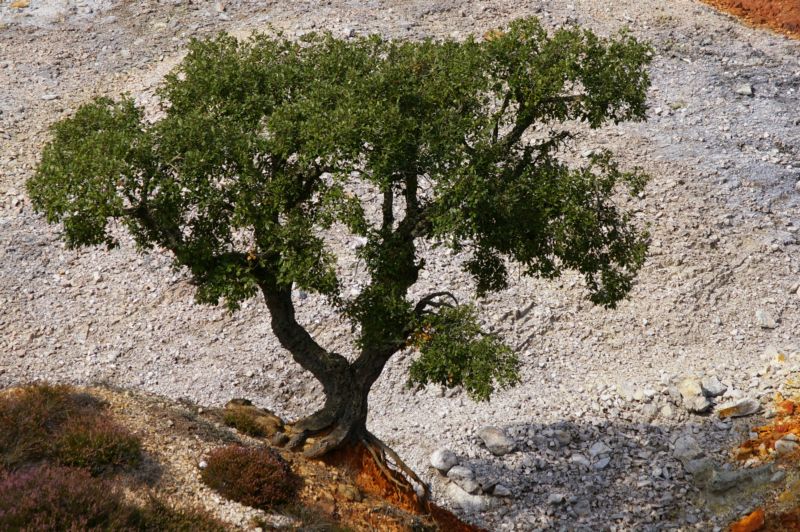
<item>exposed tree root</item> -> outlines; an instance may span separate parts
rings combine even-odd
[[[428,485],[419,478],[414,471],[405,464],[396,452],[376,437],[367,431],[361,440],[379,468],[386,477],[401,490],[410,490],[417,492],[412,482],[418,486],[422,492],[420,496],[421,502],[424,503],[429,500],[430,492]],[[391,459],[390,463],[386,458],[387,453]]]
[[[419,498],[419,505],[421,509],[430,497],[429,486],[404,462],[394,450],[364,428],[357,428],[340,420],[333,424],[321,428],[317,422],[321,421],[322,415],[314,418],[308,418],[288,427],[288,440],[284,445],[287,449],[298,452],[310,458],[322,458],[333,450],[363,445],[383,477],[401,493],[414,494]]]

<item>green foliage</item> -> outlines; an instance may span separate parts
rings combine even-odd
[[[161,246],[173,254],[176,267],[186,267],[196,283],[199,302],[224,302],[231,308],[260,291],[267,296],[290,292],[293,287],[324,295],[353,322],[362,356],[384,362],[404,345],[422,321],[443,338],[427,343],[412,380],[464,385],[481,399],[493,390],[492,382],[510,384],[517,364],[497,340],[466,325],[471,319],[467,311],[442,313],[438,327],[428,305],[412,302],[407,295],[425,264],[417,255],[418,242],[444,243],[469,255],[464,268],[474,277],[478,296],[507,287],[509,261],[519,263],[527,275],[554,278],[568,268],[583,274],[591,301],[611,308],[629,293],[635,276],[644,263],[648,236],[620,204],[621,192],[638,193],[647,178],[638,170],[621,171],[608,151],[594,155],[584,167],[566,161],[576,121],[593,128],[645,118],[650,48],[624,33],[606,39],[572,26],[547,33],[536,19],[522,19],[484,41],[387,41],[375,36],[342,41],[327,35],[310,35],[300,43],[258,34],[243,42],[226,35],[191,43],[187,57],[159,89],[165,115],[153,123],[146,122],[131,100],[97,99],[55,126],[35,176],[27,184],[33,203],[52,222],[62,222],[68,245],[115,244],[112,221],[122,223],[143,250]],[[336,258],[323,237],[334,224],[367,241],[358,251],[370,281],[355,297],[348,297],[336,272]],[[380,215],[368,214],[371,200],[380,199]],[[293,319],[293,310],[275,303],[270,307]],[[306,367],[335,366],[306,359]]]
[[[207,467],[202,470],[201,477],[208,486],[227,498],[255,508],[267,510],[292,501],[299,486],[299,480],[291,471],[289,465],[276,453],[267,447],[251,448],[233,445],[212,450],[207,460]]]
[[[474,400],[488,400],[497,386],[508,387],[519,382],[518,372],[519,360],[515,353],[494,336],[483,333],[477,321],[477,314],[473,306],[463,305],[450,308],[444,308],[438,313],[425,316],[418,327],[418,332],[414,340],[421,354],[412,364],[410,371],[409,385],[424,385],[430,382],[450,387],[462,386]]]
[[[73,392],[69,387],[37,384],[6,392],[0,399],[0,464],[11,470],[44,460],[50,460],[58,464],[85,467],[94,474],[100,474],[114,468],[135,466],[141,458],[141,444],[140,439],[107,417],[100,403],[89,396]]]

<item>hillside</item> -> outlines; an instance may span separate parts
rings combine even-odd
[[[574,147],[578,156],[598,147],[613,149],[627,166],[641,165],[653,178],[637,202],[638,214],[651,224],[652,251],[629,300],[612,313],[589,305],[579,278],[568,276],[556,284],[521,278],[506,291],[478,302],[484,321],[522,355],[523,384],[479,405],[458,390],[404,388],[409,356],[396,357],[373,389],[370,428],[433,486],[435,500],[475,524],[494,530],[576,527],[713,529],[751,511],[759,502],[759,496],[710,493],[685,465],[687,436],[698,446],[692,460],[703,454],[721,469],[760,417],[725,418],[691,413],[681,393],[684,378],[717,379],[725,390],[715,403],[751,398],[765,411],[777,390],[792,396],[790,377],[800,369],[800,256],[798,252],[800,177],[800,42],[743,23],[700,2],[688,1],[410,1],[141,1],[83,0],[75,3],[30,1],[28,8],[0,4],[0,110],[0,387],[37,379],[78,384],[105,383],[217,408],[238,396],[291,420],[319,406],[319,389],[291,361],[272,336],[263,302],[254,300],[235,313],[196,305],[185,274],[171,271],[168,259],[159,255],[137,256],[127,240],[116,250],[67,251],[59,241],[57,230],[33,213],[23,191],[47,136],[47,126],[92,96],[129,93],[152,114],[157,111],[154,88],[177,62],[188,39],[225,31],[244,36],[253,30],[282,31],[290,37],[321,29],[342,36],[378,33],[395,38],[480,36],[518,16],[537,15],[548,28],[575,22],[607,35],[625,26],[655,47],[648,122],[584,133]],[[484,511],[471,511],[452,500],[447,482],[430,467],[429,455],[439,447],[452,450],[482,479],[509,487],[510,497],[487,497]],[[468,301],[473,287],[458,265],[464,258],[430,248],[425,254],[431,273],[413,288],[417,294],[444,288]],[[321,300],[306,298],[298,314],[323,344],[348,355],[349,330]],[[517,451],[498,458],[481,446],[477,433],[485,426],[499,426],[515,439]],[[350,287],[360,286],[351,242],[339,241]]]

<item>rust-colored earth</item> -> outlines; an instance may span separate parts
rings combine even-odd
[[[754,25],[761,26],[766,26],[795,38],[800,38],[800,0],[702,0],[706,3],[741,18]]]

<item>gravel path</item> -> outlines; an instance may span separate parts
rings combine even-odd
[[[39,379],[79,383],[108,382],[214,406],[242,396],[291,419],[318,406],[318,387],[290,361],[270,333],[265,306],[255,299],[237,313],[195,305],[185,276],[171,271],[165,256],[136,256],[130,244],[114,250],[65,251],[54,229],[32,212],[23,192],[50,124],[93,95],[127,92],[152,109],[154,85],[176,63],[187,40],[224,30],[242,34],[271,25],[293,36],[319,28],[342,35],[378,32],[400,38],[479,35],[518,16],[537,14],[548,27],[576,21],[606,35],[626,25],[655,46],[649,122],[584,134],[575,147],[578,154],[599,146],[615,150],[626,164],[643,166],[654,178],[636,205],[653,233],[652,253],[629,300],[612,313],[590,306],[576,276],[552,284],[520,278],[511,288],[478,303],[487,324],[518,349],[524,362],[523,385],[497,395],[489,404],[475,404],[459,391],[404,389],[408,355],[398,356],[376,384],[370,427],[434,484],[434,492],[446,506],[445,483],[429,466],[428,455],[440,446],[451,449],[483,479],[495,479],[511,489],[511,498],[491,498],[492,508],[467,515],[470,520],[494,530],[712,528],[745,511],[750,502],[729,498],[712,513],[706,496],[674,457],[675,438],[690,432],[708,456],[724,461],[730,446],[754,420],[723,423],[687,412],[675,387],[684,376],[717,377],[728,386],[727,399],[743,395],[766,401],[800,365],[800,313],[798,240],[800,187],[800,43],[744,25],[699,3],[688,1],[376,1],[116,1],[32,2],[28,9],[0,6],[0,167],[0,386]],[[324,344],[347,352],[348,329],[322,302],[310,297],[300,302],[299,315]],[[457,267],[461,257],[429,251],[429,270],[414,290],[447,289],[468,300],[470,283]],[[502,427],[516,440],[518,451],[498,458],[480,445],[477,432],[487,424]],[[611,450],[591,456],[590,448],[601,440]],[[772,361],[777,351],[786,355],[783,364]]]

